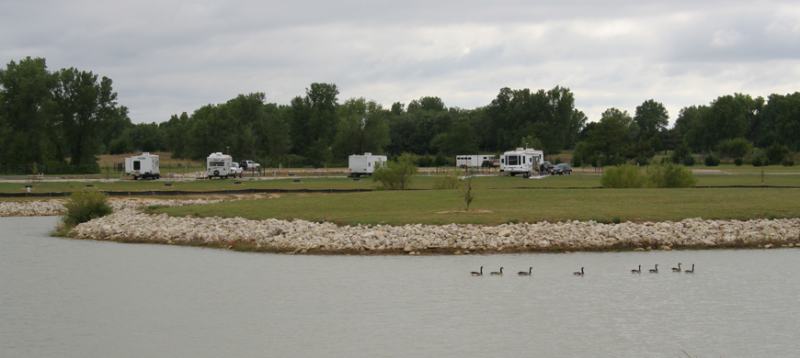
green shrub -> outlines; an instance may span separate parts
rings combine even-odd
[[[561,158],[560,157],[556,157],[554,161],[553,162],[554,165],[561,164],[563,162]]]
[[[789,152],[788,147],[776,143],[765,149],[767,150],[765,154],[769,164],[777,164],[782,162]]]
[[[741,157],[736,157],[738,158],[734,159],[734,162],[736,166],[742,166],[744,161],[743,160]]]
[[[721,155],[729,157],[742,157],[753,149],[752,145],[747,139],[743,138],[736,138],[722,141],[716,146],[717,150]]]
[[[717,157],[713,155],[709,155],[707,156],[706,156],[704,161],[706,166],[718,166],[720,163],[720,159]]]
[[[782,161],[782,165],[787,167],[795,165],[794,164],[794,160],[788,157],[787,157]]]
[[[759,167],[763,166],[762,158],[760,157],[754,157],[752,161],[752,165],[755,167]]]
[[[640,168],[636,166],[626,164],[615,167],[607,167],[601,178],[600,184],[606,188],[640,188],[644,186],[646,179],[644,175],[642,175]]]
[[[583,163],[581,157],[578,155],[574,155],[572,158],[572,167],[581,168]]]
[[[410,189],[413,182],[414,176],[417,172],[418,168],[414,163],[414,155],[409,153],[403,153],[397,161],[381,162],[376,166],[372,177],[374,182],[379,182],[377,189],[398,190]]]
[[[437,190],[455,189],[459,188],[460,184],[460,177],[463,176],[463,172],[458,168],[452,169],[446,169],[437,173],[434,179],[434,184],[433,188]]]
[[[644,156],[639,156],[635,158],[635,162],[640,165],[645,166],[650,164],[648,158]]]
[[[694,166],[695,164],[695,158],[690,156],[691,157],[685,157],[683,161],[685,166]]]
[[[107,197],[104,193],[97,191],[82,190],[73,193],[70,197],[65,206],[67,210],[67,214],[62,219],[63,223],[69,226],[74,226],[88,221],[97,218],[111,214],[114,210],[107,204]]]
[[[694,187],[697,183],[698,180],[694,177],[690,169],[670,163],[665,165],[657,165],[648,167],[646,171],[647,183],[649,187],[660,188],[687,188]]]

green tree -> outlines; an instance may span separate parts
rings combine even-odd
[[[410,189],[416,175],[418,168],[415,164],[415,159],[413,154],[409,153],[403,153],[397,161],[381,162],[377,165],[373,174],[373,181],[379,183],[379,189],[394,190],[401,190]]]
[[[639,131],[638,126],[627,112],[614,108],[609,108],[602,115],[601,119],[586,136],[586,140],[580,145],[576,146],[576,153],[582,158],[592,163],[601,162],[605,164],[623,163],[634,138]]]
[[[350,155],[368,152],[382,154],[390,140],[388,123],[386,119],[387,112],[383,110],[381,106],[374,101],[367,101],[362,97],[349,99],[339,107],[339,125],[334,142],[334,154],[339,158],[345,158]]]
[[[71,158],[70,163],[74,170],[83,173],[99,173],[100,169],[95,156],[100,142],[96,135],[100,124],[115,114],[117,93],[113,92],[111,79],[104,77],[98,81],[98,76],[91,72],[79,71],[74,68],[60,70],[57,74],[58,84],[53,92],[54,101],[57,105],[57,121],[64,130],[65,140]]]
[[[667,110],[664,105],[651,99],[644,102],[639,106],[636,107],[634,119],[640,129],[640,135],[648,139],[654,136],[659,132],[665,130],[668,124],[669,115]]]
[[[465,123],[460,122],[453,125],[451,130],[445,133],[441,133],[434,138],[431,142],[431,147],[448,156],[452,156],[460,154],[474,154],[478,153],[478,148],[479,138],[475,133],[472,127]]]

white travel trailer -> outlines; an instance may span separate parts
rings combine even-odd
[[[207,157],[206,177],[210,179],[214,177],[222,178],[235,177],[236,173],[231,170],[232,158],[231,156],[223,154],[221,152],[213,153]]]
[[[505,152],[500,161],[500,171],[508,173],[512,176],[519,174],[523,174],[526,178],[532,173],[543,160],[543,151],[539,150],[524,148],[517,148],[516,150]]]
[[[490,166],[495,158],[494,155],[485,155],[458,155],[456,158],[456,166],[464,168],[477,167],[482,167],[484,162],[489,161]]]
[[[367,152],[362,155],[353,155],[349,156],[348,164],[349,168],[350,176],[357,177],[364,175],[370,175],[373,173],[378,162],[387,163],[387,157],[382,155],[372,155],[372,153]]]
[[[133,175],[133,179],[136,180],[140,178],[147,179],[147,178],[158,179],[160,178],[159,162],[159,155],[152,155],[147,152],[140,154],[142,155],[125,158],[125,173],[129,175]]]

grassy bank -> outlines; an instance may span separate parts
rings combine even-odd
[[[25,185],[33,185],[32,192],[55,192],[74,191],[92,185],[98,190],[121,191],[140,191],[163,190],[198,191],[232,190],[256,188],[261,189],[371,189],[375,186],[370,178],[363,178],[358,181],[348,178],[308,178],[265,180],[250,180],[246,178],[239,180],[204,180],[183,182],[179,181],[137,181],[127,180],[121,181],[63,182],[12,183],[6,182],[0,183],[0,192],[9,193],[25,193]],[[474,178],[473,185],[478,189],[535,188],[600,187],[600,176],[592,174],[575,174],[562,176],[553,176],[541,179],[524,179],[520,177],[505,177],[491,176]],[[763,184],[760,173],[748,173],[744,174],[697,174],[698,186],[753,186],[765,184],[776,186],[800,186],[800,175],[788,174],[765,174]],[[434,184],[434,176],[420,175],[415,177],[413,188],[424,189],[432,189]],[[238,186],[235,182],[242,182]],[[171,187],[164,186],[171,183]]]
[[[387,224],[396,225],[417,223],[436,224],[464,223],[494,225],[509,222],[526,222],[579,220],[583,221],[592,220],[603,222],[626,221],[661,221],[700,217],[707,219],[750,219],[800,216],[800,189],[645,189],[527,190],[500,189],[479,191],[471,209],[490,211],[486,213],[451,212],[464,208],[456,190],[438,191],[372,192],[347,194],[283,195],[276,198],[231,202],[209,205],[159,209],[154,212],[176,215],[239,217],[254,219],[275,218],[289,220],[297,218],[315,221],[323,220],[344,224]]]

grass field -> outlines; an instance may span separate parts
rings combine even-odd
[[[158,209],[154,212],[176,215],[239,217],[254,219],[276,218],[289,220],[297,218],[315,221],[329,221],[341,224],[388,224],[392,225],[417,223],[432,224],[464,223],[493,225],[509,222],[526,222],[580,220],[593,220],[603,222],[626,221],[661,221],[700,217],[707,219],[749,219],[761,217],[800,217],[800,189],[624,189],[530,190],[498,189],[478,191],[470,210],[491,211],[487,213],[450,212],[465,208],[457,190],[419,191],[389,191],[343,194],[302,194],[280,195],[274,198],[231,202],[200,206]]]
[[[205,180],[181,182],[177,181],[108,181],[100,180],[91,182],[75,181],[70,182],[0,183],[0,192],[9,193],[25,193],[25,185],[33,185],[32,192],[54,192],[75,191],[92,184],[96,189],[114,191],[141,191],[164,190],[199,191],[251,189],[249,188],[268,189],[372,189],[375,185],[370,178],[363,178],[358,181],[348,178],[299,178],[297,183],[290,179],[266,180],[250,180],[246,179],[237,180]],[[542,179],[524,179],[520,177],[503,177],[491,176],[474,178],[474,184],[477,189],[536,188],[600,187],[600,175],[588,174],[575,175],[553,176]],[[750,174],[697,174],[698,186],[751,186],[762,185],[761,175],[757,173]],[[775,186],[800,186],[800,174],[766,174],[764,178],[765,184]],[[412,188],[423,189],[432,189],[434,184],[434,176],[418,175]],[[173,187],[164,187],[169,182]],[[242,183],[237,186],[237,181]]]

